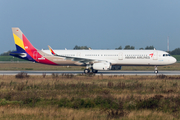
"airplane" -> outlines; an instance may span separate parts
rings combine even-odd
[[[97,73],[99,69],[100,70],[120,70],[122,65],[123,66],[155,66],[155,68],[154,73],[158,73],[157,65],[158,66],[169,65],[175,63],[176,61],[175,57],[170,56],[170,54],[164,51],[158,50],[105,50],[90,50],[92,49],[86,50],[53,50],[49,45],[49,50],[41,50],[37,49],[31,44],[27,38],[19,28],[15,27],[16,28],[12,28],[12,29],[14,40],[16,47],[16,51],[10,53],[10,55],[27,60],[38,63],[53,65],[66,66],[86,66],[85,70],[84,68],[84,73],[88,73],[92,71],[93,73]]]

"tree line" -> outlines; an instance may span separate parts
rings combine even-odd
[[[0,55],[1,56],[9,56],[10,53],[16,50],[10,50],[1,54]]]
[[[126,45],[123,49],[122,46],[120,46],[117,48],[114,49],[116,50],[123,50],[121,49],[128,50],[133,50],[136,48],[134,46]],[[72,49],[77,50],[83,50],[81,49],[86,50],[91,49],[91,47],[83,46],[79,46],[77,45]],[[173,50],[168,52],[169,53],[172,55],[180,55],[180,48],[177,48]],[[139,48],[139,50],[153,50],[154,48],[154,46],[147,46],[144,48]],[[0,55],[1,56],[8,56],[12,51],[16,51],[14,50],[10,50],[1,54]]]
[[[134,50],[136,48],[134,46],[126,45],[124,48],[124,50]],[[154,49],[154,46],[145,46],[147,47],[143,48],[142,47],[138,49],[143,50],[145,50],[143,49],[148,50]],[[122,50],[122,46],[117,47],[119,48],[114,48],[117,50]]]
[[[72,49],[77,50],[83,50],[81,49],[86,50],[91,49],[91,47],[83,46],[79,46],[77,45]],[[123,48],[126,50],[133,50],[136,48],[133,46],[127,45]],[[143,49],[147,50],[154,49],[154,46],[147,46],[144,48],[140,48],[140,50],[144,50]],[[123,49],[122,46],[117,47],[119,48],[115,48],[115,50],[122,50]]]
[[[177,48],[172,51],[168,51],[168,53],[170,53],[172,55],[180,55],[180,48]],[[90,48],[91,49],[90,47],[84,46],[77,46],[77,44],[74,48],[74,50],[78,50],[82,49],[87,50]],[[138,49],[140,50],[153,50],[155,48],[152,44],[152,46],[147,46],[144,48],[142,47]],[[133,50],[136,48],[134,46],[126,45],[124,48],[124,50]],[[119,48],[115,48],[115,50],[122,50],[123,49],[122,46],[117,47]]]

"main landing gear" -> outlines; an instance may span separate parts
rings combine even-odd
[[[84,73],[86,74],[90,72],[90,70],[88,69],[84,69]]]
[[[97,71],[99,70],[94,70],[92,67],[92,72],[95,73],[99,72]]]
[[[154,73],[157,74],[158,72],[157,66],[155,66],[155,70]]]
[[[86,69],[84,69],[84,72],[85,74],[90,73],[90,71],[92,71],[92,73],[97,73],[98,72],[98,70],[93,69],[93,67],[90,66],[90,65],[86,66]],[[89,68],[91,68],[89,69]],[[92,69],[90,70],[90,69]]]
[[[86,74],[91,72],[90,71],[89,69],[84,69],[84,73]],[[92,73],[97,73],[99,71],[97,70],[91,69]]]

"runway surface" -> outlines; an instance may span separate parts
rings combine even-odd
[[[0,75],[15,75],[21,72],[24,72],[28,74],[29,75],[43,75],[41,74],[46,73],[46,75],[52,75],[52,73],[61,74],[75,74],[73,75],[81,74],[84,72],[82,71],[0,71]],[[156,75],[153,71],[99,71],[99,72],[95,74],[97,75],[102,75],[100,74],[107,75]],[[159,71],[159,73],[157,75],[180,75],[180,71]]]

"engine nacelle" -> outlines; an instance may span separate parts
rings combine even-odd
[[[121,66],[117,65],[112,65],[111,70],[121,70]]]
[[[98,70],[110,70],[111,68],[111,64],[107,62],[102,62],[104,63],[94,63],[93,65],[93,69]]]

